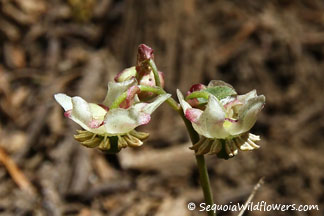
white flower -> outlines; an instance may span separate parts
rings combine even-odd
[[[151,103],[143,103],[138,100],[137,95],[140,91],[140,90],[135,79],[131,79],[124,82],[117,83],[109,81],[107,94],[103,103],[99,105],[97,104],[87,102],[79,96],[71,97],[61,93],[54,95],[55,100],[62,106],[65,111],[64,115],[78,124],[85,130],[95,135],[99,135],[102,137],[107,137],[118,136],[119,138],[123,138],[131,140],[130,134],[134,134],[133,130],[137,127],[141,125],[147,124],[150,120],[152,112],[166,100],[171,96],[168,94],[164,94],[157,97]],[[116,108],[112,108],[113,103],[125,92],[127,92],[126,99]],[[142,145],[141,141],[138,145]],[[137,135],[139,132],[135,132]],[[142,133],[139,137],[143,135]]]
[[[228,84],[225,85],[224,82],[212,81],[206,90],[201,90],[208,93],[208,100],[204,110],[192,107],[184,98],[181,92],[177,90],[178,97],[186,118],[191,122],[193,127],[200,136],[205,137],[192,148],[197,150],[197,154],[202,154],[209,153],[218,154],[224,147],[228,156],[233,156],[237,154],[238,148],[242,150],[250,150],[260,147],[253,142],[260,140],[258,136],[248,133],[255,123],[258,115],[265,103],[265,98],[263,95],[257,96],[256,91],[254,90],[244,95],[230,95],[221,99],[217,98],[217,92],[213,94],[208,91],[208,88],[223,87],[230,88]]]

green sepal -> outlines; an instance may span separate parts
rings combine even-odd
[[[219,100],[223,99],[229,96],[233,96],[238,94],[236,92],[233,88],[226,86],[212,86],[214,87],[209,87],[202,91],[205,91],[213,95]]]

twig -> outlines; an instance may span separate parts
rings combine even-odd
[[[35,194],[35,189],[31,183],[26,177],[23,173],[18,167],[14,161],[7,155],[4,149],[0,147],[0,162],[5,166],[9,173],[12,178],[15,182],[21,189],[26,191],[30,193],[31,194]]]
[[[247,208],[247,206],[251,201],[254,197],[258,189],[263,185],[264,181],[264,177],[261,177],[257,184],[254,187],[251,193],[248,198],[244,204],[244,207],[243,208],[238,215],[238,216],[242,216]]]

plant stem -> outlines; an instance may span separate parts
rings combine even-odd
[[[203,192],[206,204],[211,206],[214,204],[213,199],[208,173],[207,167],[205,161],[204,155],[197,155],[195,156],[199,172],[200,182]],[[180,110],[179,114],[180,114],[185,124],[191,140],[192,144],[196,144],[199,140],[199,136],[192,126],[191,122],[185,118],[185,117],[182,110]],[[208,215],[211,216],[216,216],[216,212],[215,214],[214,211],[208,211]]]
[[[112,104],[110,107],[110,109],[114,109],[119,107],[119,106],[127,97],[127,91],[125,92],[118,97]]]
[[[157,94],[166,94],[165,90],[160,87],[155,87],[143,85],[139,85],[140,90],[143,92],[151,92]],[[180,111],[182,112],[178,104],[174,99],[170,97],[170,98],[167,99],[167,102],[170,106],[172,108],[176,111]]]
[[[154,76],[156,84],[158,87],[161,87],[161,84],[158,71],[154,61],[151,59],[149,60],[149,64],[152,69]]]
[[[196,155],[196,160],[199,172],[200,179],[200,183],[202,188],[206,204],[211,206],[214,204],[210,184],[207,167],[205,162],[204,155]],[[181,108],[180,108],[178,104],[173,98],[168,98],[167,102],[170,106],[180,114],[185,124],[191,139],[192,143],[193,144],[197,143],[200,139],[199,136],[192,126],[191,122],[186,119]],[[150,58],[149,64],[152,69],[156,83],[157,87],[161,87],[161,83],[159,77],[158,71],[156,66],[153,60],[151,59]],[[211,216],[216,216],[216,212],[215,214],[214,211],[208,211],[208,215]],[[166,92],[162,89],[165,94]],[[161,92],[158,93],[161,94]],[[207,95],[202,95],[205,96]]]
[[[205,161],[204,155],[196,155],[196,160],[199,172],[200,179],[200,183],[203,191],[206,204],[206,206],[208,205],[212,206],[214,204],[213,199],[208,173],[207,167]],[[216,216],[216,213],[213,211],[209,211],[207,212],[209,216]]]

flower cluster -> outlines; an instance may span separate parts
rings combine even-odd
[[[197,84],[191,87],[187,94],[186,99],[178,89],[177,94],[186,118],[191,122],[194,129],[201,137],[199,141],[191,147],[198,155],[207,154],[217,154],[219,157],[227,159],[236,155],[239,149],[243,151],[252,150],[260,147],[255,142],[259,141],[260,137],[248,132],[256,122],[257,116],[263,107],[265,102],[265,98],[262,94],[258,97],[255,90],[243,95],[238,95],[232,86],[222,81],[214,81],[210,82],[208,86]]]
[[[129,71],[127,70],[121,73],[115,78],[115,82],[109,82],[107,94],[102,104],[88,103],[79,96],[71,97],[61,93],[54,95],[55,100],[62,106],[65,111],[64,115],[80,125],[85,130],[77,130],[78,134],[74,136],[76,140],[85,146],[93,148],[98,147],[99,149],[113,153],[120,151],[120,149],[128,146],[133,147],[141,146],[144,140],[150,134],[136,131],[135,128],[141,125],[145,125],[150,121],[152,112],[172,95],[169,94],[149,95],[150,98],[145,98],[143,94],[139,97],[142,92],[139,84],[144,85],[154,86],[154,83],[149,83],[145,82],[146,76],[150,76],[150,70],[144,62],[152,58],[152,55],[147,54],[148,47],[139,46],[139,54],[146,53],[146,55],[139,55],[140,59],[143,62],[137,66],[134,74],[129,75]],[[138,75],[137,69],[144,74]],[[147,74],[143,73],[144,70],[148,70]]]
[[[191,147],[197,155],[214,154],[221,158],[227,158],[235,156],[239,150],[245,151],[260,148],[255,142],[260,141],[260,137],[249,132],[256,121],[258,114],[266,103],[263,95],[258,96],[255,90],[243,95],[238,95],[232,86],[222,81],[214,80],[207,85],[199,84],[193,85],[187,93],[185,98],[178,89],[177,94],[181,107],[163,90],[164,82],[163,73],[158,71],[155,65],[153,50],[149,47],[143,44],[138,47],[137,64],[118,73],[113,82],[109,82],[107,94],[102,104],[89,103],[80,97],[71,97],[61,93],[53,95],[65,111],[64,115],[80,125],[84,130],[78,130],[75,139],[85,146],[92,148],[96,147],[107,152],[115,153],[128,146],[133,147],[141,146],[149,134],[135,130],[138,126],[147,124],[151,118],[151,114],[166,100],[177,111],[183,110],[185,116],[191,123],[193,128],[200,136],[200,140]]]

